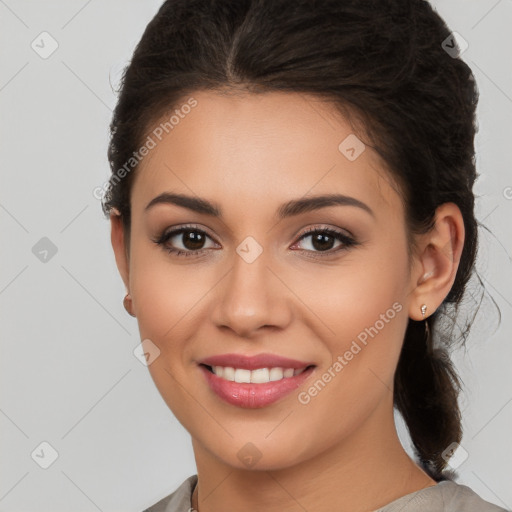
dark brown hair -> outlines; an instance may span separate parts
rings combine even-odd
[[[446,202],[454,202],[461,210],[465,228],[465,242],[454,285],[440,308],[427,319],[431,332],[440,332],[437,319],[450,308],[456,312],[474,265],[477,243],[477,226],[472,188],[476,177],[474,147],[475,119],[478,91],[470,68],[457,56],[444,50],[450,29],[426,0],[166,0],[147,27],[122,77],[119,98],[113,117],[108,155],[113,177],[143,143],[153,124],[196,90],[244,90],[255,93],[277,91],[308,93],[327,100],[344,115],[359,123],[358,137],[380,154],[395,182],[399,184],[405,207],[409,235],[428,231],[433,225],[436,208]],[[434,345],[431,336],[426,344],[424,322],[409,321],[403,347],[395,375],[394,402],[406,422],[421,465],[436,480],[446,478],[444,450],[452,443],[461,441],[461,419],[457,401],[460,384],[447,353],[453,337]],[[112,180],[104,196],[103,209],[107,215],[114,206],[121,214],[127,237],[130,230],[130,190],[136,170],[135,166],[120,179]]]

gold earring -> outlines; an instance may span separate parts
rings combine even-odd
[[[123,304],[126,311],[133,317],[135,317],[135,316],[131,311],[131,299],[132,301],[130,294],[128,294],[124,297],[123,302]]]

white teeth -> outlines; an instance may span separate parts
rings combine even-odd
[[[284,377],[282,368],[277,367],[275,368],[271,368],[269,371],[269,380],[272,381],[280,380]]]
[[[223,375],[222,376],[223,378],[230,381],[234,381],[235,375],[235,369],[231,367],[224,367],[222,371]]]
[[[232,367],[213,366],[212,369],[217,376],[230,381],[234,381],[240,383],[265,383],[295,376],[303,372],[306,368],[299,369],[275,367],[271,368],[261,368],[253,370],[243,369],[236,369]]]
[[[264,383],[269,382],[269,369],[267,368],[260,368],[262,369],[257,369],[250,372],[250,382],[255,383]]]
[[[240,383],[250,383],[251,381],[251,371],[246,369],[235,369],[234,376],[234,381]]]

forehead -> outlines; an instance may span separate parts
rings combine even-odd
[[[144,158],[137,169],[132,192],[132,208],[142,210],[153,197],[166,191],[179,192],[212,199],[227,206],[223,209],[246,207],[269,208],[286,200],[310,194],[340,193],[358,198],[379,208],[398,209],[400,204],[397,188],[377,153],[357,137],[348,121],[344,119],[331,103],[308,94],[279,92],[223,94],[209,91],[198,91],[185,98],[174,109],[155,124],[150,133],[155,145]],[[191,109],[182,106],[196,104]]]

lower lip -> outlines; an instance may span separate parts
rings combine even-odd
[[[204,365],[199,365],[211,389],[222,399],[232,405],[244,408],[261,408],[269,405],[277,401],[299,387],[313,372],[316,367],[311,367],[296,376],[284,378],[280,380],[266,383],[238,383],[234,381],[229,381],[218,376],[211,372]]]

